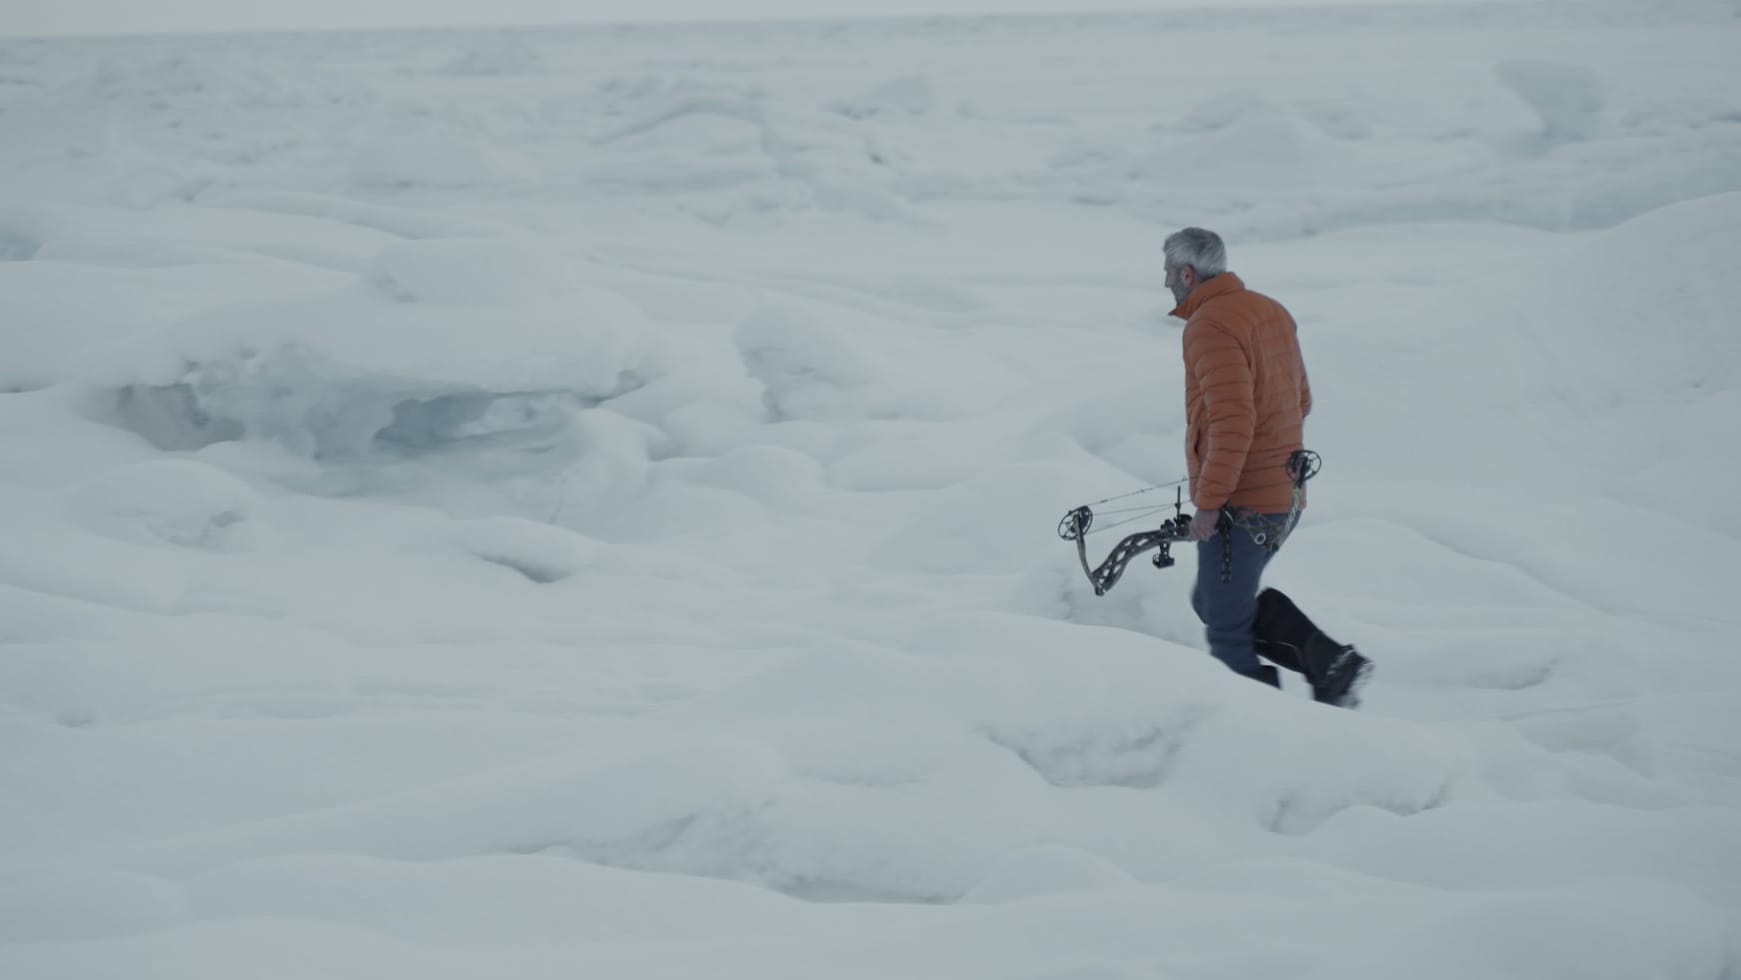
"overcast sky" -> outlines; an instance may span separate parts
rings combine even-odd
[[[774,17],[1060,11],[1107,9],[1149,9],[1214,6],[1226,0],[1009,0],[669,0],[0,0],[0,36],[204,32],[208,31],[334,29],[378,27],[688,19],[733,19]],[[1241,5],[1292,5],[1339,0],[1246,0]]]

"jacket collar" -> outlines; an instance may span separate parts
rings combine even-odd
[[[1223,272],[1199,284],[1184,301],[1171,311],[1171,315],[1187,320],[1203,306],[1211,300],[1220,296],[1245,290],[1245,286],[1242,280],[1232,272]]]

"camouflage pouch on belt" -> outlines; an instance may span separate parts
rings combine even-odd
[[[1268,515],[1246,508],[1234,508],[1230,510],[1232,527],[1250,536],[1253,542],[1272,554],[1279,550],[1293,528],[1295,521],[1292,514],[1278,514]]]

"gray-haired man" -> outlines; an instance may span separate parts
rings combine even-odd
[[[1296,480],[1293,465],[1302,452],[1303,424],[1313,402],[1293,318],[1279,302],[1249,289],[1226,266],[1225,245],[1217,234],[1200,228],[1186,228],[1165,239],[1165,282],[1179,304],[1171,313],[1187,320],[1183,338],[1187,414],[1186,454],[1194,515],[1190,530],[1198,545],[1198,570],[1192,606],[1203,622],[1211,654],[1238,673],[1279,687],[1277,668],[1260,663],[1260,656],[1306,675],[1318,700],[1353,707],[1371,664],[1351,647],[1333,643],[1278,590],[1258,591],[1264,567],[1289,535],[1304,503],[1303,478]]]

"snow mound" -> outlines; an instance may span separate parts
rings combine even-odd
[[[443,74],[460,77],[493,77],[535,74],[542,66],[542,60],[537,50],[517,36],[506,34],[479,40],[440,69]]]
[[[910,218],[891,189],[899,177],[856,122],[826,110],[805,111],[789,105],[771,105],[759,86],[723,86],[714,78],[645,76],[610,80],[598,88],[596,103],[580,114],[597,154],[584,165],[588,178],[613,190],[672,196],[689,212],[712,224],[726,225],[742,218],[780,217],[788,213],[813,209],[856,212],[881,220]]]
[[[1741,277],[1736,274],[1734,257],[1741,252],[1741,192],[1698,199],[1651,211],[1581,244],[1555,265],[1554,273],[1565,286],[1553,295],[1557,317],[1581,324],[1587,331],[1576,367],[1584,376],[1585,394],[1594,400],[1627,395],[1603,396],[1602,391],[1621,393],[1640,388],[1714,394],[1741,386],[1741,335],[1724,312],[1741,309]],[[1618,284],[1602,265],[1614,254],[1646,258],[1666,274],[1653,288],[1632,288]],[[1538,320],[1537,330],[1546,333],[1546,322]],[[1657,325],[1673,329],[1658,333]],[[1539,308],[1550,297],[1539,297]]]
[[[659,193],[705,190],[736,186],[776,177],[780,169],[767,151],[771,140],[764,108],[753,94],[718,90],[692,79],[669,80],[657,78],[615,79],[599,87],[603,119],[595,124],[592,142],[604,152],[601,161],[588,168],[592,179],[611,185]]]
[[[744,929],[792,930],[798,908],[785,899],[736,884],[623,871],[556,857],[533,855],[496,855],[432,864],[332,855],[250,861],[199,876],[186,886],[197,909],[221,909],[230,915],[346,924],[417,942],[497,944],[505,934],[522,943],[615,942],[630,938],[669,943],[674,936],[725,936]],[[500,893],[528,896],[529,903],[477,903],[477,896]]]
[[[336,270],[360,272],[379,250],[399,238],[375,229],[330,221],[307,215],[259,212],[238,208],[198,208],[139,210],[50,205],[0,205],[0,247],[13,260],[29,260],[49,245],[73,243],[124,243],[135,249],[160,248],[168,256],[208,258],[212,249],[247,257],[280,259]]]
[[[0,236],[12,243],[16,261],[0,262],[0,340],[8,354],[0,363],[0,388],[18,390],[43,388],[69,376],[92,349],[127,340],[188,315],[242,299],[261,301],[345,282],[348,275],[331,267],[348,263],[323,242],[348,250],[356,241],[341,230],[328,237],[296,222],[263,221],[254,227],[263,237],[277,230],[306,236],[307,248],[285,245],[284,252],[315,259],[312,263],[293,262],[247,250],[248,220],[235,221],[234,239],[221,229],[237,216],[219,211],[213,217],[213,228],[184,241],[175,233],[176,220],[155,221],[151,216],[73,209],[0,207]]]
[[[753,499],[783,505],[801,501],[821,489],[825,481],[825,471],[815,458],[782,446],[735,446],[697,467],[690,477],[694,483],[738,491]]]
[[[435,211],[425,211],[375,204],[317,193],[279,191],[266,193],[247,193],[213,196],[210,200],[211,205],[321,219],[343,225],[352,225],[398,237],[414,239],[498,237],[515,233],[518,229],[511,225]]]
[[[69,86],[69,94],[75,93],[156,115],[166,115],[191,103],[207,105],[220,104],[243,110],[265,110],[295,108],[311,102],[316,90],[303,84],[303,79],[319,79],[318,75],[281,76],[251,62],[248,58],[224,52],[209,42],[164,55],[131,57],[120,55],[106,59],[90,74],[77,79]]]
[[[186,919],[189,911],[183,890],[174,884],[143,875],[73,865],[19,876],[0,884],[0,940],[11,942],[65,942],[166,928]]]
[[[1332,959],[1332,965],[1305,975],[1312,980],[1342,980],[1407,976],[1421,980],[1460,980],[1471,977],[1575,977],[1619,980],[1645,976],[1722,976],[1731,970],[1725,935],[1733,935],[1733,921],[1677,889],[1650,882],[1631,880],[1603,882],[1460,903],[1375,943],[1355,943]],[[1628,922],[1626,929],[1615,929],[1616,922]]]
[[[399,860],[440,861],[482,854],[557,853],[612,866],[706,873],[744,855],[730,844],[745,819],[764,809],[790,780],[784,761],[764,746],[733,738],[641,747],[609,761],[583,759],[558,772],[531,766],[513,767],[364,802],[341,810],[320,811],[164,844],[140,855],[140,867],[179,874],[209,869],[240,859],[313,852],[370,854]]]
[[[1741,385],[1741,338],[1721,312],[1741,307],[1741,278],[1734,275],[1732,258],[1741,246],[1741,192],[1695,199],[1653,211],[1601,232],[1579,237],[1526,271],[1495,281],[1483,314],[1493,325],[1486,356],[1512,370],[1488,370],[1513,400],[1538,399],[1538,415],[1581,432],[1597,417],[1605,427],[1565,445],[1595,481],[1606,486],[1631,477],[1639,465],[1662,461],[1674,450],[1697,449],[1698,459],[1687,461],[1708,474],[1688,484],[1720,485],[1721,454],[1709,450],[1728,441],[1736,388]],[[1610,267],[1616,255],[1640,258],[1661,271],[1646,285],[1617,282]],[[1631,461],[1618,472],[1598,462],[1611,452]],[[1662,504],[1664,487],[1646,493],[1653,506]]]
[[[886,82],[857,97],[838,101],[831,107],[839,114],[856,119],[863,119],[881,115],[908,116],[921,116],[931,112],[938,100],[931,80],[924,76],[904,76]]]
[[[257,521],[262,502],[250,488],[228,473],[210,465],[192,460],[158,459],[133,464],[111,471],[72,490],[67,505],[90,528],[126,540],[222,551],[245,538],[244,522]]]
[[[461,548],[483,560],[515,571],[534,583],[547,584],[563,580],[596,561],[597,547],[592,541],[568,529],[512,517],[496,517],[464,523],[456,530],[456,538]]]
[[[1178,128],[1192,133],[1211,133],[1226,129],[1245,119],[1270,113],[1274,111],[1268,102],[1257,92],[1250,90],[1235,90],[1221,93],[1196,103],[1178,123]]]
[[[766,386],[765,405],[771,417],[777,420],[810,418],[835,419],[874,413],[877,396],[864,356],[845,331],[791,309],[769,308],[750,315],[740,324],[735,336],[738,350],[750,374]],[[884,405],[883,410],[894,416],[893,406]]]
[[[620,296],[581,287],[572,268],[554,252],[498,239],[433,239],[391,245],[376,255],[377,280],[402,300],[467,305],[514,303],[570,296],[576,301],[602,311],[614,305],[619,308],[608,313],[609,320],[625,321],[635,314]]]
[[[509,173],[504,162],[486,141],[461,129],[429,120],[407,120],[389,124],[352,145],[347,173],[354,185],[364,190],[402,190],[420,188],[453,189],[493,184]]]
[[[164,506],[141,515],[106,515],[96,506],[95,522],[109,534],[81,534],[71,528],[64,506],[57,512],[53,506],[38,508],[37,501],[8,494],[4,499],[7,509],[0,517],[9,547],[0,552],[0,591],[25,592],[71,600],[80,605],[73,621],[95,618],[98,606],[166,614],[179,608],[187,593],[189,584],[181,563],[165,559],[164,548],[138,548],[133,541],[162,544],[158,531],[193,535],[191,547],[221,545],[227,527],[212,526],[211,536],[201,535],[201,516],[212,508]],[[65,687],[78,702],[95,685],[81,675],[78,659],[21,657],[7,669],[17,671],[22,687],[6,689],[25,691],[22,702],[29,705],[43,688]],[[122,494],[93,490],[85,500],[73,502],[74,519],[92,519],[88,511],[106,496],[111,499]],[[115,537],[132,537],[125,544]],[[43,684],[41,677],[55,678]]]
[[[1134,883],[1135,879],[1123,869],[1081,849],[1057,845],[1048,845],[1022,849],[999,858],[983,879],[960,899],[965,904],[989,904],[1064,893],[1117,887]]]
[[[935,448],[916,445],[897,445],[868,468],[878,481],[874,484],[863,477],[847,482],[853,489],[942,487],[925,506],[891,530],[874,554],[889,566],[919,569],[936,574],[971,574],[991,568],[1016,569],[1050,565],[1063,560],[1068,550],[1055,538],[1010,533],[1010,529],[1042,526],[1062,515],[1077,473],[1063,464],[1036,463],[1004,466],[988,472],[976,468],[976,447],[967,438],[959,448],[945,443]],[[950,466],[977,472],[975,476],[950,484]]]
[[[1537,113],[1541,121],[1540,139],[1548,146],[1591,139],[1599,135],[1606,101],[1602,87],[1595,73],[1587,68],[1555,62],[1519,59],[1501,62],[1495,67],[1500,80]]]
[[[1228,96],[1196,109],[1186,118],[1187,131],[1182,138],[1162,138],[1147,156],[1136,161],[1133,176],[1142,183],[1163,187],[1185,186],[1206,181],[1220,185],[1266,187],[1316,184],[1353,172],[1351,151],[1301,115],[1272,105],[1254,97]]]
[[[928,367],[921,349],[915,346],[909,358],[896,359],[904,344],[890,334],[892,325],[856,312],[788,301],[752,312],[739,324],[733,339],[748,373],[765,386],[764,404],[772,420],[844,421],[857,419],[946,418],[958,414],[963,407],[950,388],[950,381]],[[855,334],[878,337],[875,347]]]
[[[617,294],[568,282],[555,259],[519,264],[526,255],[485,243],[420,242],[389,249],[376,261],[394,294],[363,284],[271,302],[243,303],[197,314],[92,355],[82,379],[115,393],[115,418],[162,448],[190,449],[234,438],[268,438],[313,458],[356,456],[375,451],[416,452],[478,441],[550,447],[569,429],[573,413],[630,390],[654,372],[657,348],[638,309]],[[407,289],[450,302],[405,302]],[[509,304],[522,288],[533,295]]]

